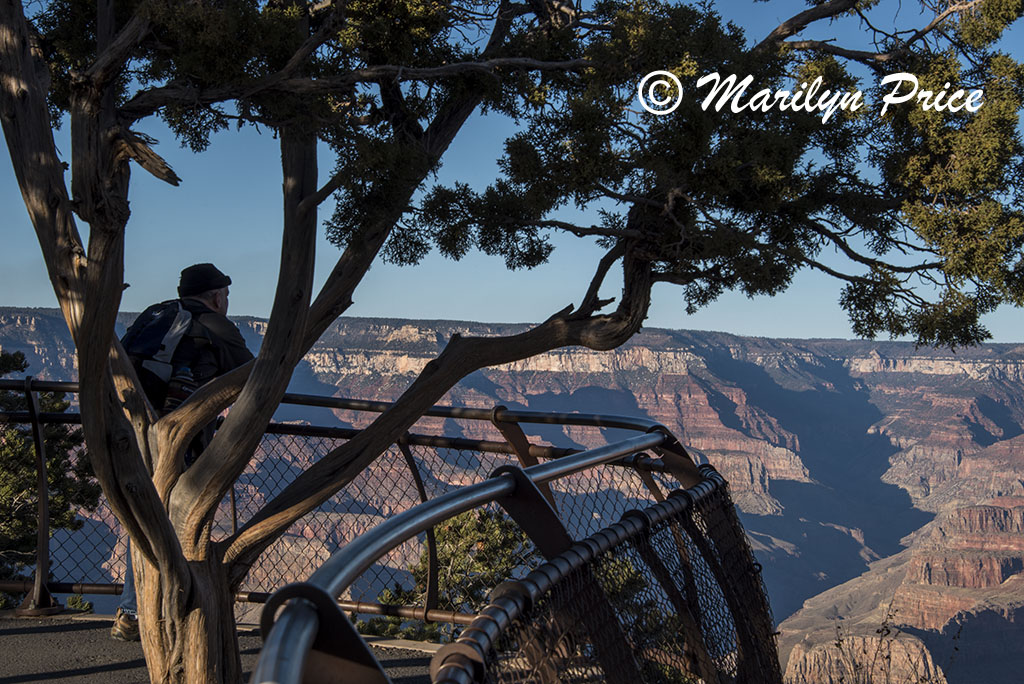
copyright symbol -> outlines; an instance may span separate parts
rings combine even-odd
[[[650,72],[643,78],[638,87],[638,99],[643,108],[648,112],[659,116],[668,114],[676,110],[682,101],[682,84],[676,76],[668,71],[659,70]]]

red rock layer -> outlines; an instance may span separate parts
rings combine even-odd
[[[784,684],[848,684],[852,682],[925,682],[929,684],[946,684],[946,679],[921,641],[903,633],[898,638],[892,634],[863,636],[842,635],[841,631],[833,641],[815,645],[800,643],[794,647],[784,675]]]
[[[914,546],[903,583],[897,591],[893,602],[897,623],[929,630],[940,630],[960,612],[968,610],[985,601],[989,590],[1000,588],[1024,571],[1024,509],[1016,499],[997,499],[989,504],[961,507],[949,512],[936,521],[928,535]]]

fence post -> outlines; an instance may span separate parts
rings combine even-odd
[[[428,556],[427,583],[424,601],[424,612],[422,620],[426,621],[426,612],[436,609],[438,604],[439,588],[438,584],[439,562],[434,528],[430,527],[425,531]],[[429,500],[425,488],[422,477],[417,464],[408,445],[408,432],[398,440],[397,444],[409,468],[421,502],[425,503]]]
[[[36,456],[38,505],[37,529],[37,553],[35,575],[33,589],[15,611],[16,615],[29,616],[51,615],[63,611],[63,606],[53,598],[47,587],[49,576],[49,534],[48,485],[45,448],[36,395],[32,388],[32,375],[25,378],[25,392],[27,407],[31,423],[33,439]]]

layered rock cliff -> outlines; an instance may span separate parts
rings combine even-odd
[[[914,535],[908,550],[873,565],[868,573],[805,602],[802,609],[781,624],[783,658],[788,655],[787,682],[794,684],[810,681],[808,673],[819,672],[825,657],[836,657],[836,631],[845,629],[854,634],[908,634],[914,636],[901,647],[908,653],[917,648],[917,663],[943,671],[950,682],[1018,682],[1018,664],[1024,661],[1024,611],[1024,498],[997,498],[980,505],[953,506]],[[864,658],[850,661],[865,665]]]
[[[911,344],[824,340],[768,340],[702,332],[649,330],[613,352],[566,349],[470,375],[443,399],[453,405],[643,415],[668,425],[698,459],[711,461],[729,480],[759,558],[777,619],[783,618],[783,657],[790,663],[790,681],[829,681],[824,670],[837,665],[837,654],[828,650],[839,623],[863,651],[878,650],[877,630],[886,625],[901,632],[897,649],[952,682],[967,682],[979,666],[955,644],[971,642],[970,654],[988,654],[996,665],[980,667],[997,681],[1010,681],[998,664],[1022,655],[1010,648],[984,646],[983,638],[1000,645],[1017,629],[1024,555],[1020,498],[1024,491],[1024,347],[1003,344],[952,352],[913,348]],[[291,391],[387,400],[396,398],[454,334],[508,335],[524,326],[435,321],[339,319],[310,352],[295,373]],[[67,332],[55,311],[0,309],[0,348],[26,351],[33,375],[63,379],[74,376],[74,356]],[[598,438],[584,430],[541,428],[528,430],[533,442],[594,447]],[[416,429],[482,438],[478,425],[426,419]],[[238,319],[250,346],[257,347],[266,325],[259,319]],[[322,554],[308,538],[304,545],[279,550],[283,560],[300,553]],[[339,411],[329,418],[337,424],[358,424],[364,418]],[[277,418],[324,420],[283,407]]]

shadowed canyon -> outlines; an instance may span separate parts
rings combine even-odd
[[[447,404],[640,415],[662,422],[677,435],[698,460],[711,462],[728,480],[760,563],[780,632],[780,652],[789,683],[855,681],[856,671],[870,681],[1017,682],[1024,652],[1024,546],[1024,346],[994,344],[951,352],[892,342],[744,338],[720,333],[651,329],[611,353],[572,348],[473,374],[444,397]],[[395,399],[452,335],[512,334],[525,326],[453,322],[342,318],[322,338],[297,370],[290,391],[386,400]],[[0,309],[0,349],[25,352],[33,376],[50,379],[75,378],[73,346],[56,310]],[[594,438],[568,428],[541,427],[527,431],[536,443],[589,447]],[[252,348],[256,348],[266,325],[261,319],[237,318]],[[280,410],[277,419],[324,421],[324,414],[294,407]],[[452,421],[432,426],[455,436],[477,437],[470,426]],[[333,425],[348,423],[349,415],[326,415]]]

